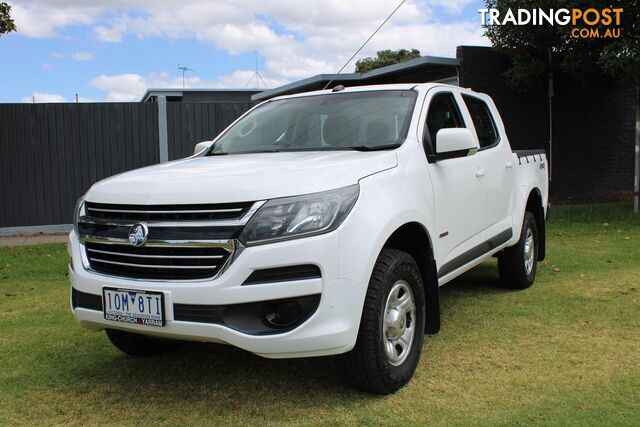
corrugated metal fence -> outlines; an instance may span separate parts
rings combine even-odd
[[[251,103],[167,103],[167,109],[168,147],[170,160],[182,158],[192,155],[195,145],[199,142],[213,139],[238,117],[250,108]]]
[[[158,104],[151,103],[67,103],[63,104],[0,104],[0,228],[63,224],[71,224],[74,202],[95,182],[112,175],[159,162]],[[167,127],[169,159],[181,158],[192,154],[195,143],[211,139],[250,107],[248,103],[168,103],[167,108]]]

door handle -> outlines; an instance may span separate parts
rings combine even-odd
[[[513,166],[513,162],[511,161],[509,161],[505,163],[505,166],[507,169],[511,169]]]
[[[476,169],[475,174],[476,177],[482,177],[486,175],[486,169],[481,168],[477,168],[479,169]]]

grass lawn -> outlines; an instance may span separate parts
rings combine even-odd
[[[343,384],[334,358],[267,360],[230,347],[199,344],[189,345],[172,355],[154,359],[136,359],[125,356],[112,347],[103,333],[91,333],[78,327],[70,314],[68,301],[67,254],[62,244],[0,249],[0,424],[268,424],[404,424],[412,422],[435,424],[574,424],[637,425],[640,421],[640,219],[632,217],[630,204],[555,207],[548,225],[548,259],[539,265],[537,283],[527,291],[501,289],[493,259],[441,289],[443,327],[439,335],[426,337],[422,358],[412,383],[393,396],[377,397],[355,392]]]

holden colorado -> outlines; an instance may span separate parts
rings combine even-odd
[[[262,103],[240,117],[214,140],[197,144],[194,156],[125,173],[98,182],[76,203],[74,229],[69,234],[71,305],[75,318],[85,328],[104,331],[115,347],[132,356],[151,356],[168,351],[179,341],[202,341],[232,345],[271,359],[339,355],[349,382],[361,390],[382,394],[395,392],[410,380],[419,361],[425,334],[436,334],[440,329],[439,287],[489,258],[496,255],[500,277],[507,287],[526,289],[534,283],[537,262],[545,257],[545,222],[548,206],[547,160],[542,150],[512,151],[500,116],[490,96],[443,84],[396,84],[335,89],[278,97]]]

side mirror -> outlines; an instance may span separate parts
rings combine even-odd
[[[435,150],[437,155],[443,154],[465,156],[470,155],[475,153],[479,147],[473,135],[469,129],[465,128],[445,128],[439,130],[436,135],[436,145]]]
[[[195,155],[210,147],[212,143],[212,141],[204,141],[195,145],[194,151],[194,155]]]

